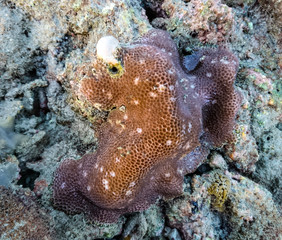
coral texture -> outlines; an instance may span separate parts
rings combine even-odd
[[[35,201],[33,196],[32,196],[30,191],[18,191],[14,193],[9,189],[0,186],[0,239],[44,239],[48,240],[50,239],[54,239],[54,234],[51,229],[52,219],[47,215],[46,211],[42,210],[39,205]]]
[[[270,192],[253,181],[238,174],[226,171],[217,170],[213,170],[208,173],[201,175],[194,175],[191,182],[191,186],[186,186],[193,189],[192,193],[187,193],[182,197],[168,201],[169,206],[166,210],[166,214],[170,227],[175,227],[180,230],[185,239],[226,239],[230,240],[247,239],[265,239],[269,240],[276,239],[280,239],[281,233],[281,215],[271,196]],[[225,219],[228,219],[228,224],[222,224]],[[209,211],[213,209],[217,211]],[[218,232],[219,227],[221,232]]]
[[[240,105],[240,95],[234,89],[233,84],[238,66],[237,58],[231,53],[223,49],[198,51],[193,70],[181,66],[177,49],[169,34],[160,30],[151,30],[145,36],[129,46],[118,47],[116,53],[117,64],[109,64],[98,58],[95,63],[86,63],[76,69],[76,78],[72,83],[74,92],[81,101],[86,101],[96,107],[109,112],[107,121],[101,125],[99,132],[99,148],[95,153],[86,155],[78,161],[68,160],[62,163],[56,172],[54,183],[54,205],[70,213],[84,212],[99,221],[111,222],[116,220],[121,214],[145,209],[160,196],[167,197],[173,197],[181,194],[184,174],[193,172],[206,156],[208,146],[220,145],[225,142],[232,139],[232,129],[234,125],[234,117]]]
[[[215,178],[215,179],[211,185],[208,189],[209,194],[213,196],[213,199],[212,204],[213,208],[219,211],[223,211],[224,207],[224,203],[226,202],[227,197],[230,190],[230,180],[222,175],[218,174]]]
[[[224,4],[218,0],[192,0],[187,2],[179,0],[164,0],[162,6],[163,10],[168,13],[169,18],[165,19],[158,18],[152,23],[158,25],[163,22],[167,29],[171,30],[175,28],[176,24],[178,26],[178,30],[183,32],[192,33],[198,36],[198,39],[202,42],[218,43],[227,40],[230,36],[233,30],[233,26],[235,22],[234,18],[234,14],[231,8]]]

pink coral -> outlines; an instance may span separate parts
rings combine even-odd
[[[207,155],[207,145],[218,145],[232,138],[232,128],[234,124],[234,116],[240,104],[240,95],[234,90],[233,85],[238,65],[237,58],[231,53],[224,49],[212,50],[204,50],[197,53],[199,57],[192,70],[182,69],[176,46],[166,31],[152,30],[131,46],[121,47],[116,56],[118,63],[115,67],[99,59],[94,63],[87,63],[79,67],[76,76],[75,92],[80,99],[109,112],[107,122],[101,125],[99,136],[99,148],[95,153],[86,155],[78,161],[69,160],[62,163],[56,172],[54,183],[54,205],[70,213],[84,212],[94,219],[107,222],[116,221],[121,214],[145,209],[160,196],[167,197],[173,197],[181,194],[184,174],[193,172]]]

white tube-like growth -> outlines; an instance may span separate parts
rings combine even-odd
[[[101,59],[105,62],[111,64],[117,64],[118,62],[116,58],[115,59],[115,54],[117,50],[119,47],[119,41],[115,38],[112,36],[104,36],[106,37],[102,37],[98,42],[96,47],[97,51],[97,57]]]

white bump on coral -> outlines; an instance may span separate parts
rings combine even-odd
[[[166,145],[170,146],[172,143],[172,141],[171,140],[167,140]]]
[[[103,184],[105,189],[108,190],[109,188],[109,181],[107,179],[103,179],[102,182]]]
[[[207,72],[206,75],[207,77],[211,77],[213,75],[209,72]]]
[[[171,176],[170,173],[165,173],[165,177],[168,178]]]
[[[150,97],[153,97],[154,98],[158,96],[157,94],[153,92],[149,92]]]
[[[132,192],[133,191],[129,190],[126,192],[126,196],[128,196],[132,194]]]
[[[97,51],[97,57],[101,59],[107,63],[112,64],[117,64],[118,62],[116,58],[115,59],[115,54],[117,50],[119,47],[119,41],[115,38],[112,36],[104,36],[106,37],[102,37],[98,42],[96,47]]]
[[[134,84],[137,85],[138,85],[139,79],[139,77],[136,77],[134,80]]]
[[[135,182],[131,182],[129,186],[130,187],[131,187],[135,186]]]
[[[158,88],[159,93],[160,92],[164,92],[166,88],[165,85],[161,84],[160,84]]]

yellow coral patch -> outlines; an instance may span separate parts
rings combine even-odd
[[[109,64],[108,68],[107,70],[111,77],[114,78],[118,78],[122,76],[124,72],[124,70],[121,63],[119,62],[115,64]]]
[[[230,180],[225,176],[220,174],[216,174],[215,177],[215,178],[211,185],[208,189],[208,193],[213,196],[212,201],[212,207],[220,212],[224,210],[224,205],[227,199],[229,191],[230,191]]]

